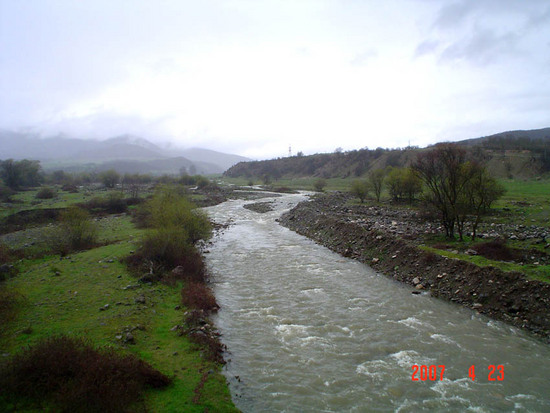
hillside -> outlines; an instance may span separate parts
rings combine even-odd
[[[387,149],[378,148],[374,150],[362,149],[341,153],[319,154],[307,156],[296,156],[263,161],[240,163],[227,170],[224,175],[230,177],[257,178],[269,177],[270,179],[311,177],[334,178],[357,178],[365,176],[371,170],[388,167],[402,167],[409,166],[419,152],[426,150],[421,148]],[[550,128],[531,131],[506,132],[488,137],[457,142],[470,150],[473,157],[487,165],[491,173],[498,177],[508,177],[531,178],[550,171]]]

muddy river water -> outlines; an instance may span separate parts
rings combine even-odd
[[[205,209],[215,222],[232,224],[215,238],[206,256],[214,291],[221,308],[214,320],[228,349],[226,374],[236,406],[244,412],[372,412],[463,411],[482,412],[505,411],[550,411],[550,346],[508,325],[491,320],[472,311],[431,297],[427,294],[413,295],[411,287],[398,283],[360,263],[343,257],[279,225],[276,220],[282,213],[307,198],[303,195],[287,195],[272,199],[275,210],[263,214],[245,209],[243,205],[254,201],[230,201]],[[471,379],[472,365],[476,380]]]

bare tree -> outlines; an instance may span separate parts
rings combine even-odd
[[[411,168],[421,177],[428,191],[424,199],[438,211],[447,237],[454,238],[455,227],[459,233],[460,240],[462,240],[465,224],[469,217],[473,216],[473,226],[474,234],[482,214],[496,200],[505,192],[488,173],[484,167],[474,162],[468,162],[465,150],[455,144],[438,144],[434,149],[420,154]]]

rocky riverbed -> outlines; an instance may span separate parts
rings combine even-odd
[[[439,225],[420,216],[417,211],[387,207],[348,204],[349,195],[337,193],[302,203],[281,217],[281,224],[345,256],[356,259],[399,281],[407,283],[415,287],[414,293],[420,294],[427,293],[468,307],[494,318],[524,329],[550,342],[550,284],[535,280],[528,280],[523,273],[515,272],[505,272],[495,267],[481,267],[462,260],[449,258],[419,249],[423,237],[442,232]],[[489,238],[511,233],[545,242],[546,229],[537,227],[530,228],[501,224],[495,225],[487,224],[481,231],[482,237]],[[533,260],[547,260],[547,255],[537,256]]]

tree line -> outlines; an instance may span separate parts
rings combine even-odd
[[[506,193],[504,189],[482,164],[471,157],[466,150],[455,144],[438,144],[430,150],[420,153],[409,168],[390,168],[372,170],[366,180],[357,180],[352,185],[351,192],[363,203],[371,191],[379,203],[384,186],[394,201],[407,201],[411,203],[417,199],[429,210],[438,216],[448,238],[454,238],[456,233],[463,240],[467,223],[471,226],[472,239],[476,238],[477,230],[483,215],[488,212],[492,204]]]

